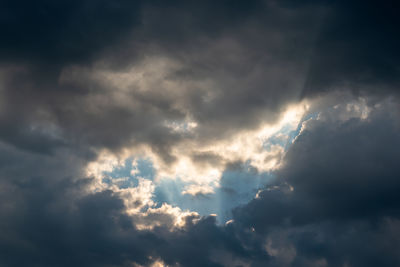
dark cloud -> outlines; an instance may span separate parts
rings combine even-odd
[[[400,264],[397,252],[400,248],[399,197],[399,120],[397,92],[399,85],[399,51],[397,4],[388,1],[377,4],[372,1],[214,1],[1,1],[0,6],[0,223],[0,266],[116,266],[149,265],[158,259],[172,266],[395,266]],[[207,144],[278,119],[287,106],[304,98],[311,102],[316,111],[327,108],[317,119],[310,120],[285,155],[283,167],[276,171],[276,179],[251,202],[234,210],[234,222],[218,226],[215,217],[188,217],[185,227],[171,231],[172,215],[165,213],[131,216],[126,213],[122,195],[106,190],[88,193],[94,178],[86,177],[85,167],[104,148],[112,153],[136,146],[147,145],[168,165],[172,165],[178,155],[172,153],[176,144]],[[229,170],[222,176],[220,192],[224,191],[230,208],[242,196],[246,199],[257,182],[240,169],[241,182]],[[354,107],[335,104],[356,99],[348,95],[346,99],[329,95],[340,90],[362,96],[371,112],[365,119],[349,115],[357,112]],[[210,151],[189,151],[190,156],[201,168],[221,163],[224,159]],[[166,223],[151,230],[138,230],[137,225],[161,221]],[[198,123],[193,133],[187,129],[189,120]],[[311,98],[323,94],[327,100]]]
[[[70,62],[83,62],[91,59],[107,45],[120,39],[124,33],[140,22],[140,1],[63,1],[55,2],[43,0],[34,3],[29,1],[2,1],[1,6],[2,13],[0,25],[2,33],[0,51],[2,58],[12,62],[16,60],[32,64],[43,63],[56,64],[49,67],[59,67],[58,64],[64,64]]]
[[[79,146],[85,149],[106,148],[117,150],[128,143],[147,143],[168,162],[175,161],[170,152],[171,146],[191,136],[173,133],[165,125],[164,121],[181,121],[188,117],[198,122],[196,140],[207,142],[211,139],[222,138],[243,129],[256,127],[262,122],[276,120],[284,107],[304,96],[345,86],[353,91],[364,90],[373,91],[383,88],[389,91],[395,87],[398,75],[395,31],[396,17],[389,6],[383,4],[376,8],[370,3],[333,3],[309,1],[303,3],[264,1],[201,1],[172,1],[167,3],[158,1],[116,1],[42,2],[5,1],[0,26],[3,30],[0,52],[2,56],[2,99],[1,126],[8,129],[1,134],[4,140],[25,149],[47,153],[60,146]],[[137,84],[130,84],[124,99],[133,103],[127,107],[111,96],[118,90],[115,84],[105,84],[99,77],[102,70],[110,75],[124,73],[128,76],[143,72],[142,81],[153,81],[145,91]],[[57,129],[58,135],[49,136],[45,131],[31,130],[37,123]],[[157,58],[166,62],[162,69],[147,67],[156,64]],[[175,91],[167,89],[169,83],[176,87]]]
[[[258,198],[234,212],[236,221],[244,227],[253,228],[271,242],[271,251],[277,253],[278,257],[292,257],[291,263],[295,266],[318,266],[317,261],[328,266],[377,266],[397,266],[400,260],[396,252],[400,242],[395,236],[398,231],[400,210],[398,192],[400,184],[398,179],[400,170],[396,160],[399,156],[399,136],[398,103],[386,103],[387,107],[373,110],[366,121],[355,118],[343,121],[339,120],[335,110],[320,114],[320,119],[307,122],[305,128],[285,156],[285,166],[277,172],[277,181],[260,193]],[[388,247],[387,242],[393,245]]]
[[[318,120],[311,120],[305,123],[303,130],[285,156],[285,166],[276,173],[277,177],[256,199],[234,211],[234,222],[218,226],[215,217],[188,217],[185,227],[172,231],[166,226],[158,226],[151,230],[136,230],[135,217],[128,216],[124,211],[122,199],[111,191],[104,191],[87,195],[84,191],[91,183],[90,179],[80,179],[79,168],[69,169],[86,163],[84,158],[67,159],[60,154],[56,157],[42,156],[19,151],[9,146],[2,146],[1,161],[1,218],[1,245],[0,263],[6,266],[19,266],[29,264],[35,266],[128,266],[134,262],[146,266],[158,259],[172,266],[272,266],[397,266],[400,260],[396,252],[399,247],[399,216],[398,179],[400,170],[397,166],[399,139],[398,103],[389,100],[373,108],[367,119],[351,118],[344,120],[337,114],[344,111],[339,109],[328,109],[320,114]],[[169,221],[169,215],[160,214],[162,220]],[[142,219],[152,221],[155,214]]]
[[[116,194],[109,190],[88,194],[83,191],[91,184],[90,179],[74,178],[70,175],[79,176],[79,171],[67,169],[72,165],[78,168],[78,163],[72,164],[60,156],[55,159],[43,155],[41,159],[31,154],[18,152],[9,147],[1,147],[1,155],[8,153],[9,157],[0,158],[1,169],[0,212],[2,219],[0,223],[0,265],[5,266],[132,266],[133,263],[148,266],[154,261],[160,258],[172,266],[224,266],[212,259],[213,250],[228,250],[233,254],[246,255],[239,241],[228,231],[217,226],[214,217],[200,219],[198,223],[191,222],[198,217],[188,217],[186,227],[172,232],[164,225],[151,230],[136,230],[134,217],[126,215],[123,200]],[[171,215],[161,214],[166,221],[171,220]],[[143,219],[149,222],[154,219],[150,216]]]
[[[339,1],[332,4],[323,24],[315,45],[311,62],[309,74],[304,94],[311,94],[334,89],[338,87],[349,88],[355,92],[366,90],[379,94],[393,91],[397,92],[399,85],[399,65],[400,53],[398,49],[400,40],[397,33],[397,29],[400,21],[395,11],[400,6],[394,1],[385,1],[379,4],[373,1]]]
[[[1,123],[8,131],[3,133],[4,140],[29,150],[47,152],[62,145],[73,146],[118,149],[129,143],[147,143],[168,162],[175,160],[169,153],[170,146],[186,137],[170,131],[164,124],[165,120],[180,121],[189,116],[199,123],[197,138],[205,141],[232,133],[239,129],[258,126],[262,120],[276,120],[283,106],[299,97],[304,80],[306,63],[315,31],[313,26],[320,16],[314,9],[300,9],[295,13],[272,2],[252,1],[244,3],[237,1],[214,2],[174,1],[168,3],[151,1],[145,3],[119,1],[111,3],[105,2],[65,2],[18,3],[5,1],[3,10],[7,15],[2,17],[1,26],[4,30],[1,43],[3,81],[1,94],[5,104],[2,110]],[[98,80],[101,70],[113,74],[126,73],[131,76],[144,71],[143,81],[157,80],[152,76],[158,75],[159,83],[152,82],[147,90],[140,89],[138,84],[131,84],[125,98],[131,105],[123,105],[112,97],[117,88],[115,84],[107,84]],[[60,135],[56,138],[37,132],[26,138],[26,132],[38,123],[58,129]],[[166,66],[160,70],[155,69],[153,75],[151,66],[157,58],[167,60]],[[167,90],[167,83],[174,83],[175,91]]]
[[[49,156],[20,151],[13,147],[1,144],[0,149],[0,218],[0,266],[7,266],[131,266],[137,264],[148,266],[157,259],[161,259],[172,266],[224,266],[214,259],[213,251],[228,251],[236,257],[247,254],[230,230],[222,229],[216,225],[215,217],[200,218],[196,217],[187,217],[187,226],[171,232],[167,223],[152,230],[138,230],[135,225],[139,222],[149,224],[156,219],[170,223],[172,219],[170,214],[154,214],[141,217],[127,215],[122,197],[109,190],[87,193],[88,188],[93,184],[91,178],[85,178],[81,170],[87,162],[85,158],[72,157],[70,153]]]
[[[16,151],[14,148],[2,145],[0,156],[0,215],[2,219],[0,223],[0,266],[7,266],[122,266],[127,266],[133,262],[144,264],[151,262],[148,257],[152,255],[152,247],[159,242],[159,238],[153,233],[136,231],[132,218],[124,213],[125,208],[122,199],[115,195],[110,190],[87,195],[85,192],[92,182],[90,178],[84,178],[80,165],[86,164],[84,159],[74,158],[69,154],[52,157]]]

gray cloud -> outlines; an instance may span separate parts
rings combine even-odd
[[[166,120],[181,120],[188,116],[199,122],[197,140],[205,140],[231,134],[241,129],[254,128],[262,122],[275,120],[284,106],[297,100],[302,96],[350,85],[351,91],[363,90],[373,84],[382,88],[393,88],[396,76],[396,38],[392,31],[395,18],[386,5],[376,10],[367,1],[360,10],[357,4],[332,4],[314,1],[298,4],[288,1],[277,3],[270,1],[251,1],[245,4],[237,1],[199,3],[174,1],[167,4],[155,1],[141,2],[129,2],[119,1],[112,4],[103,2],[41,3],[13,3],[5,1],[3,5],[6,15],[1,23],[4,33],[2,37],[3,72],[7,79],[3,82],[2,97],[5,103],[1,115],[2,126],[8,130],[1,135],[6,141],[27,149],[49,153],[54,146],[73,145],[118,149],[130,142],[148,143],[169,162],[175,160],[169,153],[170,147],[184,137],[171,133],[162,123]],[[114,73],[126,72],[133,65],[132,75],[140,70],[141,63],[147,57],[171,59],[178,67],[166,66],[160,79],[181,86],[174,96],[161,84],[152,84],[152,90],[138,92],[137,85],[131,85],[128,97],[140,105],[136,108],[129,108],[110,98],[110,93],[116,89],[93,78],[94,73],[105,70]],[[27,133],[37,121],[54,125],[67,140],[37,132]],[[62,79],[74,65],[76,68],[75,79],[62,83]],[[153,75],[147,69],[142,79],[151,80]],[[375,43],[367,43],[367,38]]]
[[[344,121],[338,120],[337,113],[342,111],[328,111],[321,115],[321,120],[310,120],[285,157],[286,166],[278,171],[276,182],[260,193],[259,197],[243,207],[235,210],[235,220],[245,228],[254,227],[255,231],[266,237],[271,239],[271,251],[284,254],[278,256],[285,257],[284,253],[295,251],[291,264],[295,266],[319,266],[314,261],[324,262],[329,266],[342,266],[346,263],[350,266],[395,266],[400,262],[395,249],[400,245],[395,237],[398,230],[399,200],[397,192],[399,188],[399,169],[396,162],[398,157],[399,137],[398,103],[386,103],[386,107],[373,110],[366,121],[354,118]],[[391,240],[392,247],[387,247],[386,240]]]
[[[158,259],[172,266],[399,266],[399,181],[399,109],[397,91],[399,84],[399,39],[396,32],[399,21],[394,6],[363,1],[332,3],[325,1],[254,1],[112,1],[38,1],[3,1],[0,5],[0,216],[0,266],[130,266],[134,263],[148,266]],[[84,170],[88,163],[97,158],[102,148],[116,154],[125,148],[146,145],[169,166],[173,164],[178,155],[171,153],[177,144],[195,142],[198,146],[227,138],[239,132],[277,121],[288,105],[297,103],[307,98],[315,112],[323,110],[318,120],[310,120],[283,158],[284,166],[274,173],[277,178],[252,201],[234,210],[234,222],[219,226],[214,217],[188,217],[186,226],[171,231],[172,214],[162,213],[136,217],[126,214],[123,196],[109,190],[87,193],[94,180]],[[371,112],[366,119],[348,118],[354,111],[341,104],[363,96]],[[208,152],[190,151],[189,155],[200,167],[222,164],[221,156]],[[138,230],[136,225],[162,221],[164,225],[145,230]],[[240,185],[226,176],[222,182],[222,190]],[[338,91],[349,91],[345,98],[331,97]],[[197,128],[191,132],[189,122],[196,122]]]
[[[105,3],[81,3],[36,5],[25,15],[24,10],[10,3],[2,25],[13,32],[5,35],[2,51],[8,55],[3,62],[3,82],[2,97],[6,103],[2,112],[2,125],[9,130],[2,135],[4,139],[26,149],[48,151],[61,145],[73,145],[117,149],[131,142],[148,143],[168,161],[173,160],[169,153],[170,146],[184,137],[169,132],[163,123],[167,120],[179,121],[189,116],[199,123],[197,138],[205,140],[226,134],[231,134],[239,129],[255,127],[265,120],[276,120],[283,105],[299,98],[305,78],[307,59],[316,30],[313,26],[320,16],[311,9],[302,9],[294,13],[273,3],[254,1],[244,4],[237,2],[223,4],[207,2],[200,4],[194,2],[182,3],[178,1],[165,4],[154,2],[132,4],[116,2],[111,8]],[[158,74],[159,83],[150,83],[151,88],[144,91],[133,83],[125,97],[138,104],[128,107],[109,97],[117,86],[98,81],[98,72],[105,71],[113,74],[126,73],[131,76],[145,68],[142,80],[149,82]],[[32,133],[28,138],[23,136],[36,121],[54,125],[67,140],[59,140],[41,133]],[[148,57],[166,59],[166,66],[153,74],[151,70],[152,60],[146,61]],[[175,92],[165,89],[166,83],[172,83],[178,88]],[[170,66],[171,59],[177,67]],[[296,46],[291,45],[296,39]]]
[[[136,230],[134,217],[126,215],[121,197],[108,190],[87,195],[84,191],[90,184],[90,180],[80,178],[79,165],[85,163],[85,158],[66,158],[60,153],[57,157],[41,156],[2,145],[1,162],[1,210],[2,219],[1,263],[6,266],[19,266],[28,264],[40,266],[66,266],[71,264],[89,266],[127,266],[133,262],[146,265],[157,259],[172,266],[243,266],[247,263],[251,266],[356,266],[396,266],[400,260],[397,255],[399,226],[398,169],[396,162],[399,136],[398,103],[388,100],[373,108],[367,119],[351,118],[342,120],[338,114],[343,112],[342,108],[328,109],[320,114],[319,119],[306,122],[305,127],[285,156],[285,166],[276,173],[276,179],[255,199],[234,211],[234,222],[219,227],[214,217],[188,217],[186,227],[172,231],[162,225],[149,230]],[[161,215],[161,220],[170,221],[167,214]],[[154,217],[148,216],[141,219],[152,221]]]

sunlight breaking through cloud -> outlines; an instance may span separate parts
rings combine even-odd
[[[265,124],[255,130],[237,133],[227,138],[206,143],[189,139],[183,141],[172,148],[172,154],[175,158],[174,162],[167,164],[149,149],[133,147],[119,155],[104,151],[97,160],[90,163],[86,169],[87,175],[95,178],[92,190],[96,191],[109,189],[123,198],[128,214],[137,214],[145,208],[147,214],[155,214],[159,211],[169,209],[169,214],[174,216],[178,222],[182,216],[192,214],[191,212],[199,212],[207,215],[213,212],[221,213],[222,218],[229,218],[229,211],[236,205],[243,203],[256,196],[257,189],[269,179],[267,174],[279,167],[281,159],[301,122],[309,108],[308,104],[302,103],[298,105],[289,107],[276,124]],[[225,190],[231,187],[224,180],[221,186],[221,180],[229,169],[236,164],[244,163],[250,168],[248,174],[259,182],[247,184],[243,192],[235,192],[237,200],[233,201],[234,204],[224,207],[219,204],[219,208],[215,210],[206,208],[214,198],[227,197]],[[185,201],[192,203],[192,207],[184,207],[189,211],[182,211],[177,207],[182,206]],[[169,190],[176,191],[179,195],[165,199]],[[241,174],[233,171],[230,175],[240,179]],[[166,187],[163,181],[176,181]],[[194,126],[189,130],[196,134],[196,130]],[[182,133],[187,130],[175,130]],[[244,194],[242,199],[238,194]],[[178,206],[173,208],[170,204]],[[265,177],[260,179],[265,173]],[[235,191],[239,188],[235,186]],[[199,204],[194,204],[193,200]],[[160,200],[167,202],[158,202]]]

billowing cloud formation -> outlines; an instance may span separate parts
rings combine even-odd
[[[400,265],[399,246],[400,171],[398,165],[400,122],[398,90],[400,77],[397,27],[400,23],[394,3],[307,1],[119,1],[3,1],[0,5],[0,218],[0,265],[5,266],[393,266]]]
[[[331,266],[397,266],[400,260],[396,252],[399,245],[398,235],[399,219],[398,194],[399,186],[398,179],[400,170],[397,166],[399,131],[398,110],[398,103],[385,102],[377,104],[378,108],[372,108],[368,117],[364,119],[350,116],[343,121],[343,108],[339,106],[332,110],[321,114],[319,119],[304,123],[302,131],[285,157],[285,167],[278,171],[278,178],[275,183],[258,193],[258,197],[244,207],[235,211],[236,220],[246,227],[252,227],[265,238],[267,252],[279,261],[284,261],[286,265],[305,266],[313,265]],[[350,114],[346,109],[345,114]]]

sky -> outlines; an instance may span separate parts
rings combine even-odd
[[[396,1],[260,0],[170,0],[166,1],[154,0],[68,0],[50,1],[2,0],[0,4],[0,266],[60,267],[64,266],[111,267],[304,267],[400,267],[400,70],[399,5]]]

